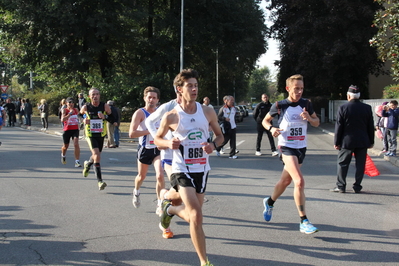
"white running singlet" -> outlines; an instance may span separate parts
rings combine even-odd
[[[178,104],[174,109],[177,110],[179,121],[176,130],[172,132],[173,136],[178,138],[181,142],[179,149],[173,149],[172,173],[198,173],[210,171],[209,156],[203,149],[201,143],[207,142],[209,135],[209,123],[204,114],[203,109],[201,104],[196,102],[196,106],[197,110],[195,114],[186,114]]]

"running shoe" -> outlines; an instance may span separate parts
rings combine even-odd
[[[225,154],[224,149],[222,148],[219,153],[221,154]]]
[[[237,159],[239,157],[235,155],[234,156],[230,156],[229,159]]]
[[[256,151],[255,154],[257,156],[261,156],[262,154],[260,151]]]
[[[82,172],[84,177],[87,177],[89,174],[90,166],[89,162],[90,163],[89,161],[84,161],[84,165],[83,172]]]
[[[162,230],[163,234],[162,232],[162,237],[166,239],[173,238],[174,234],[173,233],[170,229],[171,228],[164,229],[161,224],[160,222],[159,224],[159,228]]]
[[[79,161],[75,161],[75,167],[82,167],[82,166]]]
[[[156,211],[156,213],[160,218],[162,214],[162,209],[160,205],[158,205]]]
[[[209,262],[208,258],[206,264],[205,264],[201,266],[213,266],[213,264]]]
[[[133,200],[132,198],[133,207],[137,208],[140,207],[140,202],[141,204],[140,198],[140,194],[138,195],[134,194],[134,191],[133,194]]]
[[[312,225],[308,219],[306,219],[301,223],[300,224],[300,231],[301,233],[310,234],[317,232],[318,232],[318,229],[314,226]]]
[[[66,157],[62,156],[61,157],[61,163],[65,165],[67,162],[66,161]]]
[[[162,213],[160,221],[161,221],[161,226],[166,229],[169,228],[171,220],[173,217],[173,215],[171,216],[168,215],[167,210],[171,205],[171,202],[168,200],[163,200],[162,203]]]
[[[267,197],[263,199],[263,204],[265,208],[265,210],[263,212],[264,220],[268,222],[271,220],[272,216],[273,206],[268,205],[268,199],[271,197]]]
[[[100,181],[98,183],[99,190],[104,190],[104,188],[108,185],[104,182]]]
[[[219,151],[215,150],[216,152],[216,154],[219,158],[221,155],[221,153]]]
[[[277,156],[280,154],[276,151],[273,151],[272,154],[273,157]]]

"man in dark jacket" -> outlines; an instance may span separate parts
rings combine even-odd
[[[335,129],[334,146],[335,149],[339,150],[337,160],[338,166],[336,187],[330,191],[335,192],[346,193],[346,177],[353,153],[354,154],[356,161],[355,183],[353,185],[353,189],[355,193],[359,193],[362,188],[361,183],[364,175],[367,152],[367,148],[372,148],[374,144],[374,126],[371,106],[363,103],[359,101],[360,91],[356,86],[351,85],[347,93],[347,98],[348,102],[340,107],[337,114]]]
[[[263,138],[263,134],[265,131],[268,137],[272,153],[272,156],[277,156],[278,154],[274,141],[274,139],[270,132],[263,127],[262,122],[267,113],[269,112],[272,105],[269,100],[267,94],[262,94],[261,98],[262,102],[261,102],[257,105],[256,106],[253,113],[253,117],[257,123],[257,129],[258,135],[257,133],[256,150],[255,155],[260,156],[262,155],[261,151],[260,151],[262,139]]]
[[[8,120],[7,126],[10,127],[15,125],[15,110],[16,108],[14,104],[9,97],[6,101],[6,104],[4,106],[5,109],[7,114]]]

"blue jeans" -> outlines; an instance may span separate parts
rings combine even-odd
[[[394,154],[395,155],[396,155],[397,145],[397,134],[398,130],[392,129],[388,129],[387,127],[387,136],[389,144],[389,152]]]
[[[115,126],[114,133],[114,137],[115,145],[118,146],[119,146],[120,135],[119,131],[119,127],[117,126]]]
[[[29,126],[31,126],[31,114],[25,114],[25,124]]]

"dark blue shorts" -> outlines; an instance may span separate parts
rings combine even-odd
[[[138,145],[137,158],[141,164],[151,165],[156,157],[159,156],[160,156],[160,152],[158,148],[147,149],[144,147],[140,145]]]
[[[296,156],[298,159],[298,163],[301,164],[303,163],[306,153],[307,147],[298,149],[291,148],[284,146],[280,146],[279,148],[281,152],[279,153],[282,154],[283,154],[287,156]],[[280,159],[282,159],[282,155],[280,155]]]

